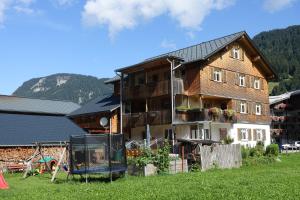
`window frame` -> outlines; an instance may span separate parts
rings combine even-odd
[[[258,115],[262,115],[262,105],[260,104],[255,104],[255,114]],[[259,107],[259,111],[258,113],[258,109]]]
[[[256,140],[259,141],[263,141],[263,133],[262,129],[256,129]]]
[[[259,78],[255,78],[254,81],[253,85],[254,84],[253,86],[254,88],[255,89],[259,90],[261,88],[260,83],[260,79]],[[256,88],[256,86],[257,86],[257,87]]]
[[[248,139],[248,129],[246,128],[242,128],[241,131],[241,141],[247,141]]]
[[[240,113],[243,114],[247,114],[247,103],[245,102],[241,102],[240,105]],[[242,110],[242,108],[243,108],[243,109]]]
[[[241,75],[240,73],[239,78],[239,86],[242,87],[246,87],[246,76],[245,75]],[[243,83],[243,84],[240,83],[244,82]]]
[[[240,60],[240,49],[236,47],[234,47],[232,51],[232,56],[235,60],[236,59]]]
[[[213,81],[218,82],[222,82],[222,70],[218,69],[214,69],[213,74],[213,79],[214,77]],[[218,76],[219,80],[217,78]]]

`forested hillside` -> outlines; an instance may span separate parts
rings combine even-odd
[[[278,29],[260,33],[253,38],[255,43],[267,58],[270,62],[273,67],[276,71],[279,77],[278,83],[271,83],[271,86],[275,86],[274,87],[271,92],[271,95],[277,95],[289,91],[300,89],[300,25],[296,25],[283,29]]]

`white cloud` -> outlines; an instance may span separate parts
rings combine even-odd
[[[165,14],[177,22],[180,27],[191,31],[200,30],[200,27],[205,17],[213,10],[221,10],[234,4],[236,0],[108,0],[87,0],[82,13],[82,19],[84,24],[90,26],[108,26],[109,35],[112,39],[116,34],[124,29],[129,29],[133,28],[143,21],[152,19],[161,15]]]
[[[76,3],[74,2],[78,0],[51,0],[55,5],[60,6],[70,6],[74,4],[72,3]]]
[[[173,50],[177,49],[176,44],[173,42],[165,39],[161,42],[160,46],[165,49],[172,50]]]
[[[35,10],[25,6],[14,6],[14,10],[19,13],[28,14],[26,15],[31,15],[35,13]]]
[[[18,0],[15,2],[27,5],[29,5],[35,2],[35,0]]]
[[[0,25],[1,27],[5,19],[5,12],[8,8],[11,2],[11,0],[1,0],[0,3]]]
[[[288,7],[292,6],[293,3],[297,1],[298,0],[264,0],[264,6],[263,4],[264,9],[271,13],[284,9]]]

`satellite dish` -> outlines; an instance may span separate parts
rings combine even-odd
[[[102,127],[106,127],[108,125],[108,121],[107,117],[102,117],[100,120],[100,124]]]

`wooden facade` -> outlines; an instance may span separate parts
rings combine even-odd
[[[70,116],[70,119],[80,127],[89,133],[93,134],[110,133],[110,126],[108,123],[107,127],[102,127],[100,124],[100,120],[102,117],[106,117],[107,119],[111,119],[111,132],[114,133],[120,133],[120,112],[119,105],[116,105],[116,108],[112,110],[102,110],[101,112],[93,111],[90,113],[86,113],[73,116]],[[114,86],[114,91],[113,95],[117,97],[119,97],[120,93],[120,82],[121,81],[117,80],[113,82]]]
[[[270,119],[268,93],[268,80],[274,78],[274,73],[265,60],[253,45],[247,35],[242,37],[215,52],[206,59],[199,59],[192,62],[185,63],[176,57],[174,58],[168,58],[160,57],[120,70],[121,73],[127,77],[123,79],[122,92],[123,112],[123,126],[125,133],[128,132],[131,136],[131,130],[138,127],[146,127],[146,124],[153,125],[168,125],[207,122],[232,124],[236,123],[270,125]]]

